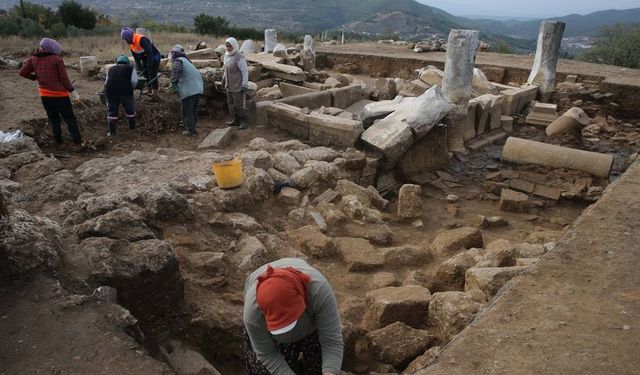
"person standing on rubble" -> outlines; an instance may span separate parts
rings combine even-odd
[[[121,30],[121,39],[128,43],[130,50],[135,61],[136,67],[144,76],[147,80],[152,97],[157,98],[158,96],[158,81],[155,79],[158,73],[161,56],[160,52],[153,44],[150,39],[142,34],[136,33],[131,29],[126,27]]]
[[[224,57],[224,67],[223,84],[227,93],[227,103],[232,120],[227,122],[227,126],[238,126],[242,130],[247,129],[248,125],[248,119],[246,107],[246,94],[249,88],[248,70],[248,66],[245,58],[239,50],[238,42],[235,38],[231,37],[226,40],[225,45],[227,51]]]
[[[177,93],[180,99],[184,128],[183,135],[192,136],[198,134],[196,129],[197,121],[197,108],[198,102],[203,92],[203,81],[202,76],[195,66],[191,63],[190,59],[186,56],[184,48],[177,43],[172,49],[170,54],[172,63],[171,76],[171,91]]]
[[[284,258],[260,267],[247,278],[244,288],[244,304],[243,319],[246,331],[244,343],[246,375],[339,375],[342,364],[344,346],[337,303],[332,289],[325,277],[317,270],[301,259]]]
[[[39,47],[31,57],[24,63],[19,72],[22,77],[32,80],[38,80],[39,95],[51,126],[54,138],[58,148],[64,145],[62,134],[61,123],[63,118],[66,123],[76,149],[80,149],[82,145],[81,135],[72,106],[72,101],[77,104],[80,100],[79,95],[72,85],[68,77],[64,62],[60,55],[62,51],[61,45],[54,39],[44,38],[39,42]]]
[[[108,108],[107,119],[108,131],[107,136],[110,137],[116,136],[116,129],[119,116],[119,108],[121,104],[124,107],[130,131],[136,128],[136,116],[134,104],[134,89],[137,85],[138,81],[138,77],[135,69],[130,63],[129,58],[124,55],[120,55],[116,61],[116,65],[108,69],[105,85],[105,94]]]

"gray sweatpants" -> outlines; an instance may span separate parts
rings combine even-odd
[[[188,97],[181,100],[181,108],[183,117],[183,121],[185,129],[192,133],[196,133],[197,117],[197,106],[199,99],[201,95],[197,94]]]
[[[236,119],[240,122],[248,122],[248,117],[246,109],[246,102],[245,93],[241,91],[242,92],[227,92],[227,102],[231,118],[235,120]]]

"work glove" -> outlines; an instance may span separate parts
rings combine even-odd
[[[178,86],[176,84],[172,83],[169,88],[169,91],[172,93],[177,93],[178,91]]]
[[[73,90],[75,91],[70,92],[70,98],[73,103],[79,103],[80,101],[80,97],[77,91],[78,90]]]

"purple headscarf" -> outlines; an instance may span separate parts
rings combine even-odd
[[[122,39],[129,43],[132,43],[133,39],[134,32],[132,29],[124,27],[121,31],[121,39]]]
[[[173,60],[182,57],[186,58],[190,63],[191,61],[187,56],[184,49],[180,44],[176,44],[172,49],[170,52],[171,58]]]
[[[62,51],[62,47],[60,45],[56,40],[48,38],[43,38],[40,42],[39,46],[40,50],[46,53],[51,53],[59,56],[60,55]]]

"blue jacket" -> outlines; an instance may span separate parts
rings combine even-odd
[[[182,61],[182,69],[179,74],[177,82],[179,97],[182,100],[191,96],[199,94],[203,94],[203,80],[201,74],[189,60],[183,57],[177,59]]]

